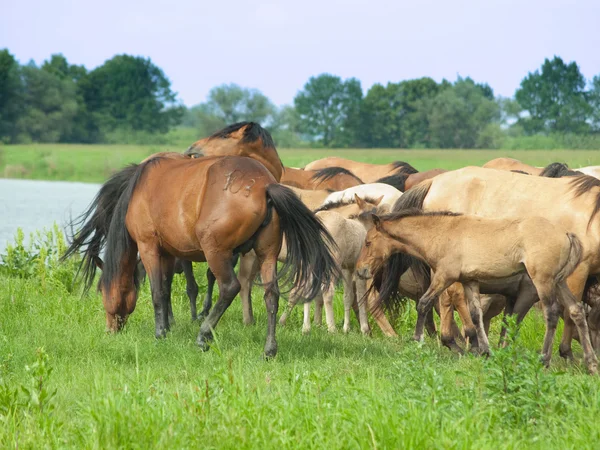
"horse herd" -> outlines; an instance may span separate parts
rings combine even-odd
[[[467,342],[474,353],[489,354],[489,320],[500,313],[516,315],[518,323],[539,299],[547,323],[541,359],[549,365],[558,318],[562,316],[565,324],[559,354],[572,359],[571,340],[579,339],[588,371],[597,373],[596,351],[600,350],[600,299],[596,277],[600,272],[600,166],[571,170],[559,162],[542,169],[501,157],[480,167],[419,172],[404,161],[379,166],[331,157],[312,162],[302,169],[284,167],[268,132],[256,123],[242,121],[194,143],[184,153],[162,152],[121,170],[104,183],[89,208],[72,224],[69,247],[62,259],[81,252],[80,272],[86,291],[92,286],[98,267],[102,271],[98,286],[102,294],[108,331],[119,331],[135,308],[139,284],[146,273],[150,281],[157,337],[164,337],[173,321],[171,285],[174,273],[185,273],[192,318],[196,319],[198,290],[191,262],[208,262],[208,285],[197,344],[207,350],[217,323],[239,292],[245,324],[253,323],[251,288],[259,273],[268,316],[265,356],[277,354],[276,327],[281,284],[289,287],[289,304],[279,321],[283,325],[296,303],[304,303],[303,332],[311,329],[309,300],[315,300],[314,322],[320,324],[324,308],[328,330],[334,331],[333,300],[336,282],[341,281],[344,289],[344,331],[348,331],[353,309],[364,334],[370,333],[369,313],[386,336],[397,336],[384,311],[396,309],[407,297],[416,301],[418,317],[414,338],[421,341],[425,330],[436,334],[433,309],[440,315],[441,343],[459,353]],[[219,300],[212,306],[213,283],[219,284]],[[462,333],[453,318],[456,310],[464,327]]]

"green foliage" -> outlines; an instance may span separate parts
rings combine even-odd
[[[360,124],[359,118],[362,90],[359,80],[352,78],[344,81],[339,77],[328,74],[322,74],[315,77],[311,77],[302,90],[294,97],[294,104],[299,117],[299,129],[318,140],[325,146],[348,146],[354,143],[357,131]]]
[[[15,125],[21,116],[24,108],[23,99],[23,84],[21,78],[20,68],[18,63],[13,56],[6,48],[0,51],[0,143],[6,143],[13,142],[17,139],[18,131]]]
[[[572,133],[585,133],[589,128],[587,121],[590,116],[592,109],[586,98],[585,88],[586,82],[575,61],[566,65],[560,57],[555,56],[552,60],[545,59],[541,69],[529,74],[521,83],[521,87],[516,91],[515,98],[523,109],[530,115],[521,119],[523,127],[527,133],[532,134],[542,132]]]

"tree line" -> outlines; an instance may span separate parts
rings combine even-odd
[[[319,146],[332,147],[409,148],[600,148],[600,74],[587,81],[575,62],[566,63],[559,57],[545,60],[540,69],[528,74],[522,81],[513,98],[496,97],[488,84],[461,77],[452,82],[444,79],[439,83],[429,77],[374,85],[364,93],[359,80],[326,74],[311,77],[295,97],[292,105],[277,107],[260,91],[232,84],[217,86],[210,91],[206,102],[187,109],[179,100],[164,72],[147,58],[119,54],[91,71],[82,66],[71,65],[62,54],[53,55],[39,67],[32,62],[22,66],[7,49],[0,51],[0,143],[47,142],[86,143],[165,143],[186,131],[186,136],[206,136],[228,124],[243,120],[257,121],[270,129],[279,147]]]

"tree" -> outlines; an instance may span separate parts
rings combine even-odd
[[[256,89],[243,88],[235,84],[223,85],[211,89],[208,98],[208,106],[213,114],[220,119],[226,124],[230,124],[242,121],[252,121],[263,124],[273,119],[276,109],[270,100],[262,93]]]
[[[302,139],[300,134],[299,121],[299,116],[295,108],[289,105],[285,105],[277,111],[269,128],[277,147],[297,147],[302,145]]]
[[[588,97],[591,110],[591,123],[593,131],[600,132],[600,75],[596,75],[598,76],[594,76],[590,84],[590,88],[588,93]]]
[[[478,144],[480,134],[485,130],[486,134],[496,137],[496,130],[490,130],[488,125],[495,122],[499,122],[500,116],[500,111],[497,103],[487,97],[482,89],[470,78],[463,79],[459,78],[450,89],[445,89],[429,102],[428,109],[429,130],[431,137],[431,145],[440,148],[473,148]]]
[[[13,55],[9,53],[7,49],[0,50],[0,142],[14,142],[17,137],[17,131],[16,123],[23,113],[23,84],[21,79],[20,68]]]
[[[75,84],[69,79],[61,79],[52,73],[37,67],[34,63],[30,63],[21,69],[25,88],[23,97],[25,110],[18,123],[18,127],[23,135],[27,135],[35,142],[59,142],[62,137],[70,134],[72,130],[73,120],[77,112],[76,89]]]
[[[176,94],[170,89],[170,82],[161,69],[152,63],[150,59],[125,55],[117,55],[100,66],[81,79],[80,84],[87,108],[97,126],[104,130],[110,131],[118,127],[127,129],[151,132],[165,133],[173,126],[178,124],[183,113],[183,108],[179,105]]]
[[[590,128],[587,122],[591,112],[590,106],[587,102],[585,91],[586,81],[575,62],[565,64],[561,58],[556,56],[551,61],[546,58],[540,70],[528,74],[515,94],[516,99],[523,109],[528,112],[529,117],[524,117],[520,121],[525,131],[531,134],[542,132],[579,133],[584,132]]]
[[[328,74],[322,74],[316,77],[311,77],[302,91],[298,93],[294,100],[294,104],[299,117],[299,124],[300,130],[319,140],[326,146],[346,146],[355,143],[360,123],[360,107],[362,99],[362,90],[359,80],[352,78],[344,81],[339,77]]]

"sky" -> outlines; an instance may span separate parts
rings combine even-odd
[[[212,87],[225,83],[234,83],[262,91],[277,105],[289,104],[311,76],[326,72],[346,78],[357,77],[365,92],[371,85],[427,76],[439,81],[469,76],[478,82],[488,82],[497,95],[512,96],[527,73],[538,69],[545,59],[558,55],[566,61],[576,61],[587,79],[600,74],[600,0],[387,0],[354,1],[320,0],[284,1],[202,0],[0,0],[0,48],[7,48],[23,64],[32,59],[39,65],[53,53],[61,53],[73,64],[83,64],[90,70],[115,55],[124,53],[148,57],[164,71],[184,104],[191,106],[204,101]]]

